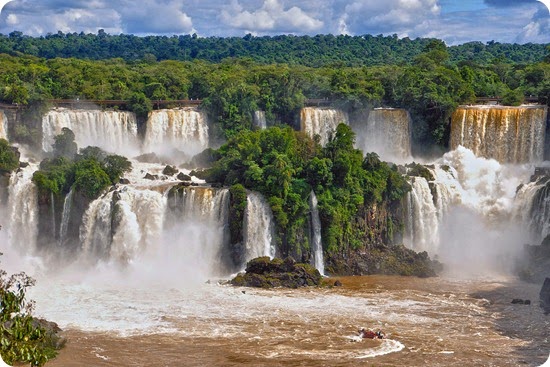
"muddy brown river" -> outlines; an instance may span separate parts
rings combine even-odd
[[[539,286],[525,283],[512,279],[462,280],[441,278],[423,279],[403,277],[340,277],[343,287],[288,290],[268,290],[237,288],[213,282],[189,289],[166,288],[142,289],[137,285],[123,287],[71,284],[60,284],[55,291],[37,290],[35,297],[40,307],[37,312],[60,323],[68,340],[66,347],[49,366],[380,366],[541,366],[550,354],[550,316],[545,316],[538,305]],[[383,330],[388,337],[383,340],[359,339],[356,331],[362,327]],[[512,298],[531,299],[532,305],[511,305]]]

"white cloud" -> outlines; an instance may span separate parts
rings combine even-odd
[[[299,7],[295,6],[285,9],[284,5],[277,0],[265,0],[260,9],[250,11],[245,9],[237,0],[232,0],[229,6],[222,10],[220,19],[228,26],[255,33],[259,32],[304,33],[319,30],[323,27],[323,21],[314,18]]]

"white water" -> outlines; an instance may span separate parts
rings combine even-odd
[[[69,192],[66,196],[64,202],[62,214],[62,218],[60,226],[59,235],[59,246],[63,245],[65,241],[68,228],[71,211],[74,191],[72,187]]]
[[[356,146],[364,152],[376,152],[382,160],[398,163],[409,161],[411,157],[411,132],[410,127],[412,122],[410,115],[407,111],[402,109],[382,108],[378,108],[369,112],[368,118],[364,126],[355,126],[357,136],[356,141]]]
[[[89,146],[96,146],[108,152],[120,154],[126,156],[133,156],[139,153],[139,144],[137,136],[137,125],[135,116],[132,112],[118,111],[86,110],[75,110],[63,108],[56,108],[49,111],[43,118],[42,124],[43,138],[42,146],[44,151],[48,152],[52,150],[52,145],[54,142],[54,136],[59,135],[64,127],[71,129],[75,135],[75,140],[79,149]]]
[[[153,152],[164,155],[174,154],[174,150],[185,153],[189,156],[195,155],[208,147],[209,139],[208,125],[206,115],[196,108],[185,107],[187,108],[156,110],[151,112],[147,121],[147,127],[143,147],[144,153]]]
[[[255,111],[254,114],[253,123],[254,121],[254,126],[258,127],[260,129],[266,129],[267,127],[267,123],[266,118],[265,111]]]
[[[408,196],[408,205],[405,242],[408,247],[418,250],[425,250],[433,256],[437,256],[452,267],[472,267],[478,269],[483,266],[485,270],[495,263],[520,251],[523,243],[521,223],[514,219],[516,189],[523,182],[528,182],[533,167],[502,165],[494,160],[475,157],[474,153],[462,146],[455,150],[444,155],[431,170],[435,179],[431,184],[433,191],[424,178],[414,177],[412,184],[413,190]]]
[[[316,195],[312,190],[309,199],[311,227],[310,231],[311,235],[311,242],[313,258],[314,262],[313,264],[320,274],[324,275],[324,261],[322,239],[322,231],[318,207],[318,201]]]
[[[247,205],[244,217],[244,242],[246,250],[245,262],[257,257],[268,256],[272,258],[276,256],[274,240],[274,221],[271,209],[265,199],[260,193],[250,192],[247,195]]]
[[[0,139],[4,139],[8,140],[8,120],[4,112],[5,111],[0,110]]]
[[[340,123],[348,124],[349,120],[347,114],[341,110],[326,108],[305,107],[301,111],[301,130],[311,137],[319,136],[321,145],[325,145]]]
[[[26,255],[32,255],[36,249],[36,241],[38,229],[38,202],[36,186],[31,181],[34,171],[38,169],[38,165],[34,163],[30,163],[27,167],[21,169],[17,172],[11,174],[9,182],[7,207],[1,207],[2,232],[7,231],[7,236],[8,248],[17,245],[17,251]]]
[[[524,235],[530,244],[539,245],[550,233],[550,186],[547,182],[547,179],[541,179],[522,186],[518,191],[516,205],[514,209],[515,218],[524,223]]]

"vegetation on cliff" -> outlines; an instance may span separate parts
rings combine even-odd
[[[307,221],[309,210],[308,199],[312,190],[317,194],[325,251],[331,256],[345,256],[351,251],[366,247],[391,243],[393,234],[388,232],[388,227],[401,228],[401,223],[394,210],[410,188],[407,182],[397,171],[396,167],[380,161],[375,153],[371,153],[363,157],[363,153],[353,147],[355,135],[349,126],[341,123],[325,148],[307,136],[288,127],[275,127],[265,130],[239,132],[217,151],[218,159],[204,174],[208,181],[230,186],[234,195],[232,213],[241,216],[244,210],[244,188],[262,193],[271,207],[276,225],[276,242],[283,255],[306,260],[311,253],[308,240]],[[243,236],[232,225],[231,238],[236,241]],[[369,215],[380,220],[377,224],[360,219]],[[365,228],[372,223],[374,228]]]
[[[30,315],[34,304],[26,299],[26,295],[28,288],[34,285],[34,280],[24,273],[9,275],[4,270],[0,269],[0,353],[4,361],[9,364],[20,363],[26,363],[32,366],[42,366],[57,355],[57,350],[63,346],[63,341],[57,334],[60,330],[55,324],[42,320],[35,319]]]
[[[55,137],[52,156],[43,160],[40,164],[40,169],[33,174],[33,181],[37,186],[40,193],[45,194],[52,193],[56,196],[65,195],[73,188],[91,200],[95,199],[98,195],[110,185],[118,183],[124,172],[131,170],[131,163],[124,157],[116,155],[109,155],[97,147],[86,147],[77,154],[78,149],[74,139],[74,134],[69,128],[63,128],[62,134]]]
[[[516,105],[527,96],[539,96],[541,102],[548,103],[550,95],[550,63],[543,61],[544,45],[521,46],[494,44],[466,44],[462,53],[438,40],[408,41],[374,37],[370,40],[379,46],[386,61],[363,64],[352,62],[314,62],[302,64],[281,59],[268,51],[261,56],[285,65],[251,59],[237,53],[238,58],[225,58],[222,51],[214,49],[207,50],[218,57],[183,61],[165,60],[171,53],[165,53],[157,60],[146,57],[131,61],[114,58],[116,47],[105,54],[100,52],[90,57],[102,60],[66,58],[44,59],[18,53],[14,56],[0,53],[0,73],[5,76],[0,82],[0,101],[43,108],[45,99],[125,100],[129,103],[117,107],[133,110],[143,119],[154,106],[155,100],[201,99],[201,108],[207,111],[213,128],[210,134],[224,140],[240,131],[253,128],[254,111],[263,110],[269,124],[285,124],[297,126],[299,112],[307,98],[325,99],[335,106],[353,113],[359,109],[380,106],[402,107],[409,110],[413,118],[413,138],[419,143],[446,145],[449,131],[449,117],[458,104],[471,103],[478,97],[502,97],[505,103]],[[100,42],[91,47],[100,47],[106,42],[126,42],[129,36],[108,36],[52,35],[41,40],[25,37],[0,37],[0,49],[15,55],[15,50],[24,51],[30,42],[60,44],[78,39],[86,43],[91,40]],[[302,47],[323,61],[323,49],[331,50],[331,55],[338,55],[338,44],[362,44],[362,37],[283,37],[265,40],[273,54],[285,43],[307,44],[311,41],[327,44],[316,49]],[[388,53],[394,44],[415,49],[407,54],[406,62],[393,62]],[[531,49],[540,48],[541,56],[526,61],[513,55]],[[230,44],[232,39],[198,39],[190,42]],[[27,140],[36,134],[28,129],[13,135]],[[262,41],[252,36],[249,40],[238,39],[247,44]],[[179,43],[173,50],[189,52]],[[148,43],[152,40],[135,37],[136,41]],[[488,49],[499,50],[490,58]],[[162,38],[158,41],[174,42],[171,38]],[[57,56],[70,57],[70,52]],[[475,57],[481,53],[483,62]]]
[[[19,153],[17,148],[10,146],[7,140],[3,139],[0,139],[0,173],[5,172],[10,173],[19,167]]]

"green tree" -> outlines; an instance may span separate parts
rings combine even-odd
[[[19,167],[19,153],[17,148],[10,146],[7,140],[3,139],[0,139],[0,172],[6,172],[10,173],[11,172]]]
[[[53,152],[54,156],[59,157],[65,157],[71,159],[75,157],[77,153],[78,149],[77,145],[75,141],[75,136],[73,132],[68,128],[64,127],[61,134],[54,137]]]

